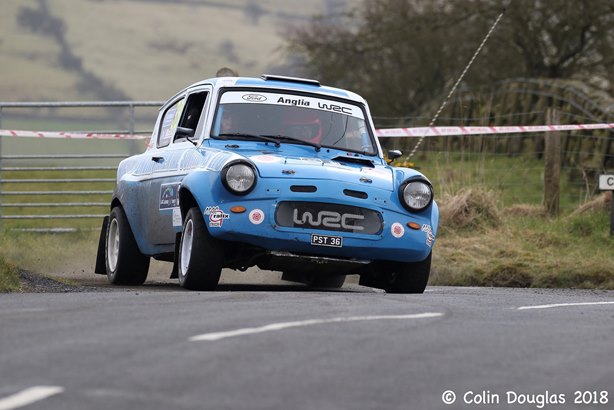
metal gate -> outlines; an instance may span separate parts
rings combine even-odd
[[[73,140],[70,133],[124,134],[131,136],[135,134],[148,134],[152,132],[135,130],[135,124],[153,124],[151,117],[155,118],[160,101],[116,101],[112,102],[80,102],[0,103],[0,136],[0,229],[27,231],[64,232],[98,229],[102,218],[107,214],[115,181],[117,166],[122,159],[144,149],[142,141],[123,142],[114,140],[103,142]],[[52,126],[59,127],[52,122],[60,117],[67,125],[88,123],[78,117],[99,117],[88,130],[68,131],[65,138],[45,138],[44,132],[37,132],[36,138],[22,138],[14,136],[20,132],[11,132],[11,125],[21,123],[30,118],[41,127],[46,127],[46,119],[50,119]],[[124,129],[110,128],[119,124],[111,121],[108,129],[102,131],[93,129],[100,124],[101,110],[116,110],[108,113],[107,118],[122,117],[121,127],[128,126]],[[61,109],[75,110],[81,108],[98,110],[90,116],[88,112],[62,116]],[[149,107],[148,119],[136,116],[134,107]],[[44,119],[36,121],[36,113],[41,114]],[[20,149],[13,149],[9,146],[18,144]],[[11,114],[18,119],[11,122]],[[128,110],[119,115],[117,110]]]

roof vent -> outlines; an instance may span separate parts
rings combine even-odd
[[[301,78],[284,76],[267,74],[264,74],[260,77],[266,81],[278,81],[298,83],[306,84],[311,85],[320,86],[320,82],[317,80]]]

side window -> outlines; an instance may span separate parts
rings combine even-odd
[[[195,132],[199,123],[208,93],[206,92],[197,92],[190,95],[189,96],[185,105],[186,105],[183,115],[179,124],[179,126],[184,128],[193,130]],[[180,139],[185,138],[184,136],[179,136],[175,139]]]
[[[179,119],[184,107],[185,103],[185,99],[182,99],[167,109],[164,115],[161,126],[160,131],[158,135],[158,143],[158,148],[168,146],[175,133],[179,123]]]

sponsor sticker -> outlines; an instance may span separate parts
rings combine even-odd
[[[172,213],[172,221],[173,227],[178,227],[182,226],[182,220],[180,208],[173,208]]]
[[[426,235],[426,244],[430,247],[432,247],[435,237],[432,231],[432,227],[431,226],[427,224],[423,224],[422,229],[421,229]]]
[[[402,224],[396,222],[391,225],[391,231],[392,235],[396,238],[401,238],[404,234],[405,230]]]
[[[250,102],[263,102],[267,100],[267,99],[264,95],[258,94],[244,94],[242,97],[243,100]]]
[[[251,160],[258,162],[267,163],[271,163],[280,162],[281,160],[280,158],[275,156],[269,155],[258,155],[250,157]]]
[[[263,211],[259,209],[253,209],[249,214],[249,220],[252,224],[257,225],[261,224],[264,220],[265,216]]]
[[[222,94],[220,101],[221,104],[251,103],[262,103],[270,105],[290,106],[306,108],[327,112],[337,113],[362,119],[364,119],[364,113],[359,105],[350,104],[326,98],[319,98],[313,94],[300,95],[302,96],[279,93],[258,93],[238,91],[229,91]]]
[[[179,199],[178,194],[181,183],[171,183],[169,184],[162,184],[160,188],[160,194],[159,209],[161,210],[174,208],[179,207]]]
[[[230,218],[230,215],[224,212],[217,206],[208,206],[205,210],[204,214],[209,216],[209,227],[218,228],[222,227],[224,220]]]

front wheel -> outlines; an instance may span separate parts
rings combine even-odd
[[[180,286],[187,289],[194,290],[214,290],[219,281],[224,260],[222,247],[210,235],[205,224],[201,211],[198,207],[193,207],[188,212],[185,219],[179,248],[178,261],[178,274]]]
[[[140,252],[124,211],[122,207],[118,206],[113,208],[110,214],[107,229],[105,245],[105,258],[106,272],[109,280],[112,284],[119,285],[142,285],[145,281],[147,277],[150,262],[150,258],[144,255]]]
[[[416,294],[423,293],[427,285],[430,274],[432,253],[430,253],[426,259],[419,262],[398,264],[395,270],[391,274],[385,287],[386,293],[411,293]]]

